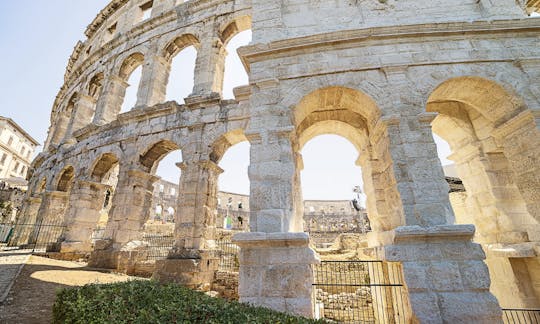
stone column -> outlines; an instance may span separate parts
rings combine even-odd
[[[239,286],[240,302],[269,308],[280,311],[309,317],[313,317],[312,298],[313,273],[311,265],[320,261],[314,251],[309,248],[309,235],[305,233],[240,233],[234,236],[233,242],[241,248],[240,261]]]
[[[171,65],[165,58],[158,56],[152,56],[144,63],[142,70],[142,75],[138,90],[136,107],[149,107],[161,103],[165,100],[167,87]]]
[[[292,134],[294,128],[285,128],[281,129],[267,130],[260,133],[253,132],[247,135],[251,144],[250,165],[248,170],[250,181],[250,228],[252,232],[263,232],[267,233],[284,232],[303,232],[302,221],[296,214],[294,197],[298,199],[296,190],[299,186],[299,180],[296,169],[297,165],[296,156],[293,149]]]
[[[157,261],[154,277],[163,281],[174,281],[190,287],[205,290],[209,289],[219,264],[219,259],[215,257],[215,239],[217,196],[217,187],[218,177],[223,171],[215,162],[208,160],[201,161],[190,161],[179,164],[182,171],[175,225],[175,246],[167,260]]]
[[[227,54],[224,46],[220,39],[211,35],[201,38],[202,42],[196,59],[194,81],[194,88],[192,96],[202,96],[214,94],[221,94],[223,85],[225,59]]]
[[[63,112],[60,112],[55,124],[54,131],[53,135],[51,139],[51,144],[54,145],[59,145],[64,138],[66,134],[69,124],[70,120],[70,116],[66,116]]]
[[[96,106],[96,111],[94,116],[93,123],[99,126],[106,124],[116,119],[118,114],[120,111],[126,90],[129,85],[127,82],[118,76],[112,75],[107,78],[100,96],[98,99]]]
[[[104,234],[104,240],[98,241],[90,257],[89,264],[95,267],[116,268],[118,265],[118,254],[121,248],[127,243],[140,237],[142,227],[148,218],[153,196],[153,185],[159,178],[148,173],[137,169],[131,169],[121,164],[118,182],[112,202],[109,219]]]
[[[527,211],[525,204],[513,180],[513,172],[509,169],[507,160],[502,153],[490,153],[484,154],[479,143],[472,143],[455,150],[451,157],[456,163],[456,168],[465,186],[467,195],[466,204],[469,214],[466,220],[461,220],[467,223],[474,223],[478,229],[475,241],[481,243],[520,243],[528,241],[527,232],[527,226],[534,223]]]
[[[435,225],[452,224],[455,219],[448,195],[449,189],[438,155],[431,129],[431,121],[435,118],[436,114],[422,114],[409,117],[404,121],[405,117],[387,123],[388,134],[390,141],[390,151],[394,166],[397,184],[405,215],[405,225],[431,226]]]
[[[75,143],[75,140],[73,136],[73,133],[78,130],[89,124],[92,120],[92,119],[96,105],[96,100],[92,97],[87,95],[79,94],[71,118],[69,125],[66,132],[65,138],[68,143]]]
[[[540,201],[539,197],[540,189],[540,161],[540,131],[536,123],[535,116],[531,111],[527,110],[495,129],[494,135],[504,148],[504,155],[508,160],[510,168],[514,171],[516,184],[526,204],[530,215],[540,222]],[[530,236],[537,237],[540,241],[540,228],[537,227],[531,230]]]
[[[490,280],[488,269],[484,262],[485,256],[481,246],[471,241],[474,234],[474,225],[439,225],[430,227],[412,226],[400,227],[388,233],[384,245],[376,249],[378,258],[388,261],[401,262],[403,270],[404,280],[413,314],[410,322],[418,323],[502,323],[502,314],[497,299],[489,292]]]
[[[70,205],[66,213],[66,231],[65,240],[62,244],[61,253],[87,253],[91,252],[93,248],[91,240],[92,234],[99,220],[105,197],[105,192],[110,186],[99,183],[81,180],[71,189]]]

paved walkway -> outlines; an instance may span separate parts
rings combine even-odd
[[[11,288],[22,268],[24,264],[28,261],[30,254],[27,250],[23,252],[14,250],[15,251],[0,251],[0,305],[4,302]]]

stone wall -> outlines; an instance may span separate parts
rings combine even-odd
[[[511,0],[391,1],[337,1],[195,0],[182,3],[173,0],[155,1],[150,19],[142,19],[143,0],[113,0],[86,29],[87,39],[76,46],[66,68],[65,81],[52,108],[50,129],[44,151],[35,159],[23,216],[27,219],[62,220],[68,225],[64,251],[92,250],[92,266],[131,267],[135,252],[125,248],[142,237],[141,230],[150,217],[157,164],[168,153],[182,149],[182,163],[175,212],[174,247],[168,258],[157,263],[156,279],[179,282],[193,288],[210,289],[218,263],[213,253],[217,223],[219,162],[228,148],[242,141],[250,141],[250,169],[249,233],[239,233],[232,239],[241,246],[239,300],[308,316],[312,315],[312,264],[319,262],[303,229],[304,205],[301,192],[302,148],[312,137],[329,133],[346,137],[360,153],[356,163],[361,167],[371,231],[366,242],[378,259],[401,263],[411,309],[409,321],[500,323],[499,302],[489,293],[490,280],[481,247],[501,254],[521,272],[528,269],[531,287],[537,285],[536,245],[540,237],[539,167],[540,163],[539,107],[540,49],[537,45],[540,20],[527,16],[527,4]],[[235,100],[221,99],[227,43],[236,33],[253,28],[253,42],[238,51],[249,75],[249,85],[235,89]],[[172,58],[189,45],[198,48],[193,91],[183,104],[165,101]],[[467,192],[462,216],[454,214],[432,132],[449,142],[458,173]],[[100,217],[111,171],[118,174],[103,240],[91,245],[89,234]],[[130,73],[141,65],[142,71],[135,108],[120,114]],[[476,227],[456,224],[465,215]]]

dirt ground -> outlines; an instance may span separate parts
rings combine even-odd
[[[4,304],[0,306],[0,324],[14,324],[19,323],[23,324],[46,323],[51,323],[52,317],[52,308],[55,298],[55,294],[58,289],[67,287],[80,286],[90,283],[109,283],[129,280],[132,277],[85,268],[85,264],[81,263],[55,260],[36,256],[31,256],[28,262],[23,268],[19,276],[16,280]]]

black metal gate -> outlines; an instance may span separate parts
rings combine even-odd
[[[341,323],[406,323],[407,313],[406,299],[402,278],[400,264],[380,261],[324,261],[314,266],[314,313],[316,318],[323,318]]]

